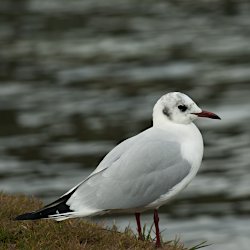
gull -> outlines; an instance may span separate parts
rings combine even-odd
[[[148,210],[154,210],[154,219],[156,238],[156,246],[161,248],[161,240],[160,235],[158,209],[168,202],[187,186],[194,177],[200,167],[203,155],[203,141],[202,136],[199,130],[193,122],[197,117],[205,117],[215,119],[221,119],[216,114],[200,109],[192,99],[183,93],[177,92],[171,92],[162,96],[156,103],[153,109],[153,126],[134,136],[125,140],[119,144],[105,156],[94,171],[85,179],[67,192],[58,199],[39,210],[17,216],[15,220],[33,220],[45,218],[60,221],[71,218],[82,217],[89,217],[99,215],[115,213],[134,213],[136,220],[139,239],[143,239],[140,217],[141,213]]]

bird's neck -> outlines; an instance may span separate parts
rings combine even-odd
[[[153,128],[160,129],[166,131],[169,138],[174,137],[176,142],[177,140],[181,145],[181,149],[183,157],[188,161],[195,170],[195,172],[197,172],[200,165],[203,154],[203,140],[200,132],[196,125],[192,122],[188,124],[183,124],[175,123],[169,120],[163,116],[156,116],[154,117],[153,118]]]
[[[181,133],[187,131],[191,129],[197,129],[197,128],[194,123],[184,124],[177,123],[173,122],[168,119],[164,117],[158,117],[153,119],[153,127],[169,131],[176,131],[177,133]]]
[[[197,131],[198,129],[194,123],[192,122],[191,122],[187,124],[176,123],[172,121],[166,116],[159,112],[162,112],[158,110],[154,110],[153,115],[153,127],[156,128],[162,129],[177,135],[185,135],[189,134],[191,135]]]

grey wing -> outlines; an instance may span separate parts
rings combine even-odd
[[[115,157],[109,167],[103,167],[97,172],[81,184],[71,196],[67,203],[73,211],[80,211],[86,209],[116,210],[125,209],[130,209],[143,207],[153,202],[168,192],[183,179],[190,172],[191,166],[181,155],[180,145],[178,143],[164,139],[162,134],[155,133],[153,141],[150,136],[142,136],[134,139],[133,143],[129,143],[131,147],[123,147],[124,152],[119,154],[119,157]]]

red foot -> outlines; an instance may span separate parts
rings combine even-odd
[[[142,234],[141,226],[140,217],[140,213],[135,213],[136,220],[137,224],[138,237],[140,240],[144,240],[144,238]]]
[[[157,248],[161,248],[162,247],[160,237],[159,224],[159,220],[158,211],[156,208],[154,211],[154,219],[156,234],[156,246]]]

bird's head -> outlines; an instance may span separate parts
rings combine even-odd
[[[220,119],[220,117],[215,114],[211,112],[205,111],[198,107],[194,101],[191,98],[184,94],[179,92],[170,92],[170,93],[163,95],[157,102],[154,107],[153,116],[153,120],[154,122],[160,119],[160,120],[164,120],[180,124],[188,124],[195,120],[196,118],[200,117],[204,117],[214,119]]]

